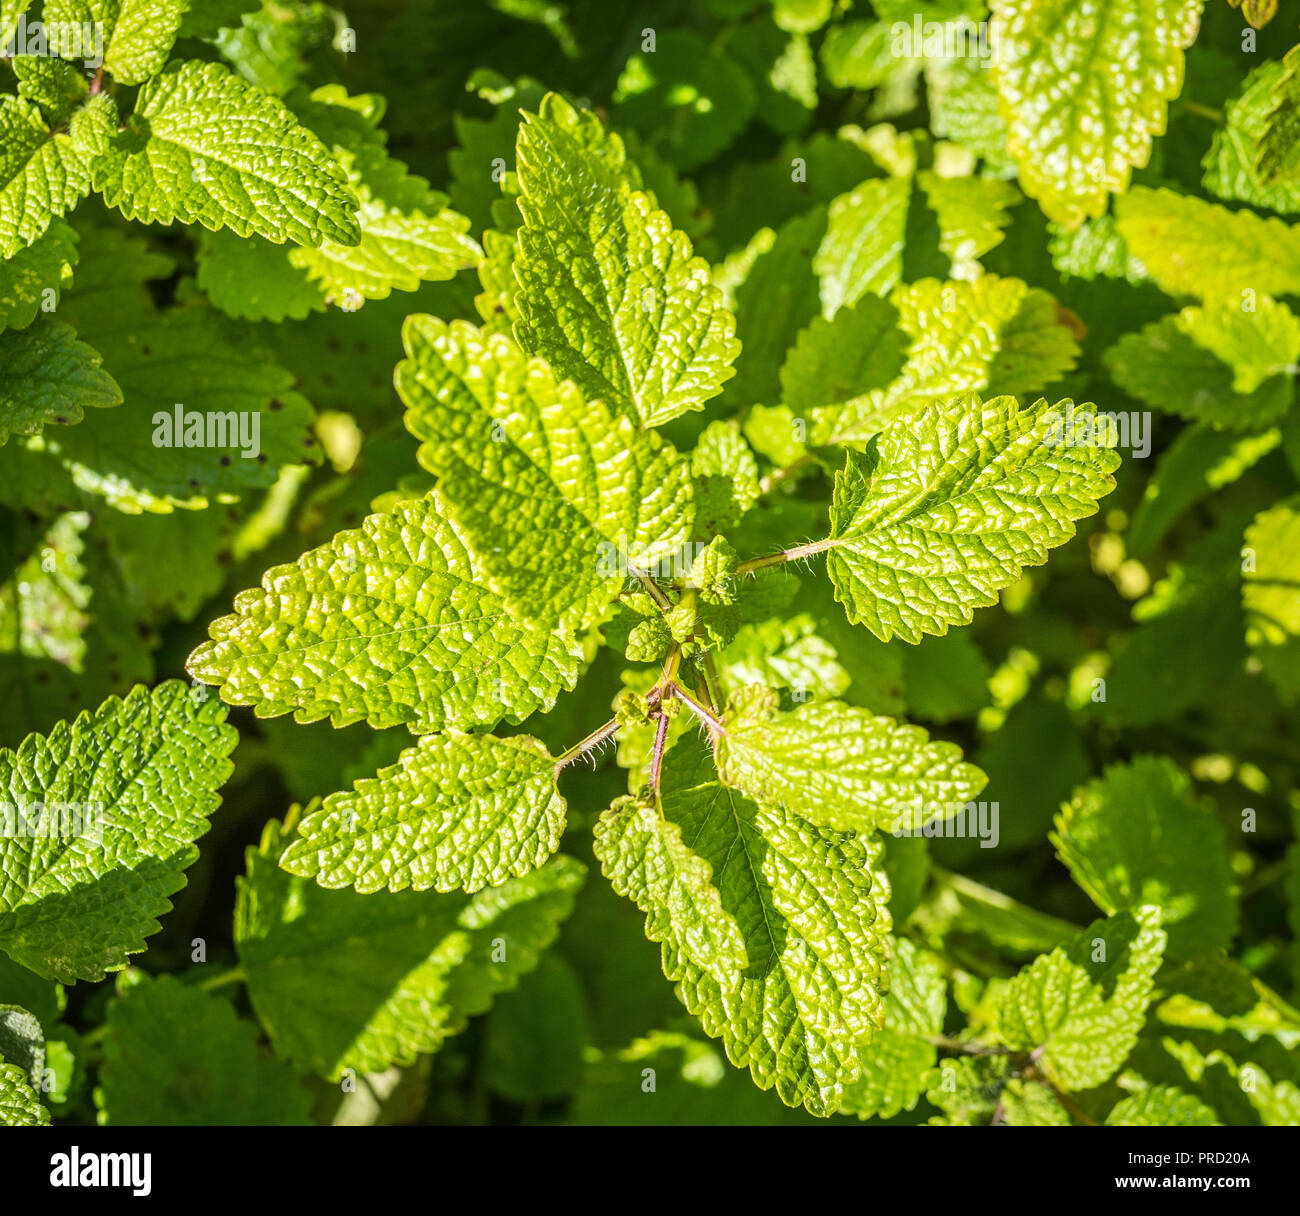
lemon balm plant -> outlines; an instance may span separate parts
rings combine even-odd
[[[403,42],[444,32],[456,5],[389,6],[375,59],[343,16],[316,4],[46,3],[42,22],[98,32],[65,59],[32,51],[26,4],[3,6],[15,92],[0,100],[0,310],[9,589],[0,604],[11,672],[40,679],[8,708],[0,898],[0,1113],[19,1123],[92,1105],[104,1122],[291,1122],[396,1075],[428,1118],[465,1119],[465,1087],[592,1121],[652,1121],[716,1088],[718,1123],[804,1114],[1005,1123],[1290,1122],[1297,1091],[1285,1044],[1300,1018],[1271,984],[1281,938],[1253,925],[1254,953],[1231,960],[1245,873],[1266,893],[1283,879],[1295,645],[1293,383],[1300,328],[1284,299],[1295,292],[1292,190],[1293,54],[1234,82],[1219,38],[1204,73],[1231,104],[1176,107],[1201,5],[1128,2],[827,6],[718,1],[611,49],[590,6],[572,4],[548,91],[510,59],[516,15],[486,18],[503,67],[470,78],[487,118],[457,115],[445,193],[390,152],[386,121],[417,156],[432,139],[411,108],[460,104],[411,80],[404,116],[367,89]],[[230,781],[255,814],[222,969],[208,961],[210,910],[183,902],[221,787]],[[986,884],[980,847],[1055,850],[1051,914]],[[1250,725],[1224,734],[1242,817],[1196,788],[1223,687],[1258,705]],[[991,21],[992,64],[925,49],[925,22]],[[658,945],[664,982],[586,876],[588,857]],[[1123,500],[1057,582],[1049,558],[1117,487]],[[191,933],[134,965],[176,898]],[[1226,638],[1199,673],[1171,671],[1197,632]],[[600,56],[620,64],[601,105],[577,83]],[[467,1086],[429,1081],[433,1053],[465,1061]],[[1187,187],[1173,163],[1204,140],[1204,182]],[[1157,585],[1135,555],[1181,539]],[[991,811],[993,832],[963,853],[952,837]],[[862,126],[868,97],[912,126]],[[117,971],[106,1009],[75,994]],[[193,681],[152,678],[156,647]],[[710,1070],[714,1043],[753,1084]],[[1147,165],[1172,119],[1164,178]],[[992,672],[969,631],[1006,657]]]

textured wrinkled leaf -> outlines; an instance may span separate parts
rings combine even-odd
[[[15,751],[0,749],[0,782],[6,803],[18,808],[52,804],[81,804],[81,833],[70,819],[66,834],[0,836],[0,948],[38,974],[69,983],[77,979],[96,980],[125,965],[129,954],[145,950],[145,939],[160,928],[157,918],[171,909],[169,897],[185,884],[183,872],[199,855],[193,842],[206,832],[219,799],[216,792],[233,769],[228,757],[238,739],[234,728],[224,725],[225,709],[216,701],[195,702],[181,681],[168,681],[151,691],[139,686],[123,699],[109,698],[96,711],[56,725],[47,736],[31,735]]]
[[[348,1067],[366,1073],[414,1062],[417,1053],[434,1051],[465,1026],[470,1016],[487,1011],[495,994],[513,988],[554,938],[584,878],[583,866],[561,855],[534,872],[471,895],[408,891],[365,896],[349,890],[331,891],[281,870],[275,862],[287,842],[278,822],[266,827],[260,848],[248,850],[248,876],[240,880],[234,937],[254,1008],[281,1056],[336,1081]]]
[[[663,817],[655,804],[627,797],[618,799],[596,822],[594,849],[603,871],[617,893],[632,900],[646,915],[645,934],[651,941],[676,943],[686,961],[717,977],[723,983],[737,984],[748,963],[743,935],[737,922],[724,907],[709,863],[684,844],[679,826]]]
[[[48,24],[74,24],[80,28],[94,28],[104,69],[121,85],[139,85],[159,72],[166,63],[190,0],[47,0],[42,14]]]
[[[720,661],[728,681],[737,686],[757,684],[791,689],[805,696],[835,697],[844,693],[852,682],[849,673],[841,663],[834,647],[817,633],[817,622],[811,614],[803,613],[788,619],[777,618],[741,627],[723,652]]]
[[[711,279],[707,263],[694,256],[690,241],[648,197],[630,184],[621,140],[603,133],[598,119],[588,111],[576,111],[556,95],[547,95],[537,116],[525,115],[518,142],[519,205],[524,218],[515,265],[521,321],[515,327],[516,338],[528,352],[546,357],[559,376],[572,379],[584,393],[648,426],[665,422],[718,394],[740,349],[733,319]]]
[[[1118,1102],[1107,1115],[1104,1125],[1133,1127],[1149,1126],[1172,1127],[1201,1126],[1221,1126],[1216,1112],[1195,1097],[1170,1086],[1153,1086]]]
[[[56,58],[27,54],[18,56],[11,61],[18,83],[18,95],[39,105],[46,120],[52,128],[67,123],[75,106],[87,96],[88,84],[84,75],[72,65]]]
[[[66,134],[50,132],[36,103],[11,96],[0,97],[0,257],[10,258],[42,236],[54,220],[71,211],[89,191],[92,177],[86,160]]]
[[[535,710],[551,708],[561,688],[572,688],[577,674],[575,646],[562,635],[513,620],[501,599],[485,587],[481,564],[437,494],[399,505],[391,514],[377,514],[292,563],[267,570],[261,588],[237,596],[234,613],[211,624],[211,639],[190,655],[189,670],[197,677],[221,685],[221,697],[233,704],[252,704],[263,718],[293,712],[300,723],[328,717],[335,727],[362,720],[377,728],[403,724],[420,733],[451,727],[493,726],[505,716],[516,722]]]
[[[1095,923],[1068,943],[1040,957],[1013,977],[1004,989],[997,1010],[997,1032],[1012,1050],[1034,1050],[1046,1074],[1063,1090],[1091,1089],[1110,1078],[1123,1064],[1139,1035],[1165,946],[1158,907],[1142,906]]]
[[[100,409],[119,405],[124,397],[117,383],[101,366],[100,354],[78,339],[75,331],[68,325],[45,316],[40,323],[23,330],[0,331],[0,445],[12,435],[33,435],[48,425],[69,425],[81,422],[86,408]]]
[[[408,172],[406,166],[387,154],[378,124],[384,109],[372,95],[349,97],[339,86],[329,86],[315,91],[309,101],[297,104],[296,113],[323,141],[346,172],[348,183],[361,204],[357,217],[362,239],[357,244],[325,239],[318,248],[298,248],[287,251],[291,266],[304,270],[331,300],[355,309],[362,299],[385,299],[393,290],[416,291],[421,282],[445,280],[477,265],[482,251],[468,235],[469,221],[446,206],[447,197],[430,189],[428,182]]]
[[[18,1065],[6,1062],[0,1056],[0,1126],[19,1127],[48,1125],[50,1121],[49,1111],[41,1104],[35,1090],[30,1086],[26,1073]]]
[[[1104,445],[1069,442],[1068,400],[1051,407],[1044,399],[1021,411],[1014,398],[1000,397],[984,403],[975,395],[946,405],[922,406],[881,434],[872,453],[865,458],[851,452],[845,469],[837,475],[827,559],[828,573],[851,622],[864,624],[885,642],[896,634],[913,643],[925,634],[944,634],[951,625],[970,623],[975,608],[996,603],[998,592],[1018,579],[1024,567],[1044,563],[1048,551],[1073,537],[1075,521],[1095,513],[1099,499],[1111,490],[1119,457]]]
[[[760,803],[792,809],[820,825],[841,830],[918,829],[930,818],[950,819],[987,784],[985,774],[961,760],[961,750],[951,743],[932,742],[923,729],[835,701],[810,701],[790,712],[777,711],[774,691],[753,687],[734,694],[726,712],[726,732],[717,748],[721,778]]]
[[[701,532],[710,535],[732,527],[753,507],[760,497],[760,481],[757,460],[735,422],[717,421],[705,428],[690,456],[697,528]]]
[[[565,826],[567,806],[555,786],[555,762],[540,743],[526,735],[500,739],[487,735],[431,735],[401,754],[396,764],[355,783],[353,790],[329,795],[321,808],[303,817],[297,835],[278,862],[289,873],[314,879],[325,888],[354,887],[358,892],[427,890],[475,892],[538,868],[556,851]]]
[[[1020,188],[1037,200],[1048,217],[1071,226],[1104,212],[1109,194],[1125,191],[1132,167],[1146,166],[1154,138],[1165,133],[1168,103],[1183,89],[1184,52],[1198,32],[1202,0],[991,0],[994,67],[1001,112],[1008,125],[1008,147],[1018,166]]]
[[[221,1125],[300,1125],[308,1122],[310,1096],[289,1066],[262,1055],[255,1024],[238,1017],[229,1001],[165,975],[157,978],[139,975],[125,993],[110,1005],[97,1101],[102,1122],[112,1125],[216,1126]]]
[[[1059,857],[1080,886],[1107,915],[1146,903],[1160,907],[1171,956],[1229,947],[1237,927],[1238,909],[1227,843],[1212,802],[1198,797],[1187,775],[1168,757],[1143,756],[1125,765],[1109,766],[1102,778],[1081,787],[1056,817],[1056,831],[1050,837]]]
[[[94,186],[128,218],[147,223],[199,223],[212,231],[227,226],[243,237],[254,233],[274,242],[319,246],[324,239],[352,245],[360,240],[355,198],[346,183],[346,174],[315,135],[301,126],[279,99],[253,87],[217,63],[175,62],[142,87],[133,116],[105,154],[93,163]]]
[[[1140,260],[1159,287],[1170,296],[1186,295],[1225,305],[1234,297],[1240,306],[1245,291],[1274,296],[1300,293],[1300,228],[1244,210],[1234,211],[1213,203],[1164,189],[1134,188],[1115,202],[1119,232],[1132,254]]]
[[[722,1040],[730,1061],[749,1070],[760,1089],[776,1088],[782,1101],[824,1116],[838,1108],[845,1086],[860,1075],[859,1047],[881,1023],[888,915],[879,844],[819,828],[792,812],[760,806],[718,783],[706,750],[683,739],[666,757],[662,793],[664,817],[680,829],[683,845],[711,867],[723,907],[740,928],[749,965],[739,976],[725,981],[691,961],[684,944],[672,933],[663,944],[663,968],[688,1010],[700,1018],[706,1033]]]
[[[0,329],[26,329],[44,311],[56,306],[61,295],[71,284],[78,257],[76,232],[63,221],[54,221],[42,236],[10,258],[0,261]]]
[[[693,507],[687,463],[653,432],[638,432],[631,419],[613,412],[601,401],[588,401],[571,381],[558,382],[542,360],[530,359],[502,334],[487,334],[464,322],[444,323],[428,315],[408,317],[403,334],[408,359],[397,367],[396,387],[407,405],[406,425],[421,442],[419,460],[440,479],[439,489],[493,586],[520,618],[575,629],[590,623],[622,586],[629,563],[644,569],[676,551],[689,538]]]
[[[884,1026],[861,1051],[862,1077],[847,1087],[841,1113],[887,1118],[914,1107],[925,1089],[926,1075],[934,1065],[937,1053],[931,1038],[942,1034],[946,1003],[946,977],[940,960],[904,937],[894,940],[889,965],[889,989],[884,1001]]]

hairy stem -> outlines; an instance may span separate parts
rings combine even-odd
[[[657,720],[656,731],[652,753],[649,777],[649,787],[657,803],[659,798],[661,771],[668,733],[669,717],[661,712]]]
[[[673,694],[677,697],[715,734],[725,735],[725,728],[720,719],[698,701],[679,684],[675,683],[672,687]]]
[[[833,546],[837,542],[833,537],[784,550],[778,553],[758,558],[750,559],[739,564],[736,571],[737,575],[747,574],[766,567],[799,560],[823,551]]]
[[[613,718],[561,754],[556,760],[554,772],[558,775],[563,768],[586,755],[616,733],[620,725],[618,718]]]
[[[673,604],[666,594],[648,574],[638,573],[636,577],[646,591],[654,600],[657,606],[664,612],[672,610]]]

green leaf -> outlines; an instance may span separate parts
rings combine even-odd
[[[851,307],[866,294],[885,295],[898,283],[903,267],[903,248],[912,188],[908,178],[870,179],[852,191],[835,199],[830,205],[827,229],[812,266],[819,278],[823,316],[833,317],[841,307]]]
[[[683,739],[666,757],[662,791],[663,818],[680,828],[683,845],[709,866],[724,909],[740,927],[749,966],[727,981],[691,961],[684,944],[674,932],[663,944],[663,969],[689,1011],[699,1017],[707,1034],[722,1040],[730,1061],[747,1067],[760,1089],[776,1088],[782,1102],[823,1116],[837,1109],[845,1087],[861,1074],[858,1048],[881,1022],[888,917],[884,879],[876,877],[880,845],[816,827],[795,813],[758,805],[718,783],[706,750]]]
[[[1010,1063],[1004,1055],[966,1056],[946,1059],[926,1077],[926,1100],[944,1112],[943,1125],[964,1126],[989,1123],[1007,1089]]]
[[[1056,831],[1049,837],[1076,882],[1107,915],[1144,904],[1160,906],[1171,957],[1228,947],[1237,931],[1238,907],[1228,847],[1212,801],[1198,797],[1188,776],[1167,757],[1141,756],[1127,764],[1109,766],[1102,777],[1081,787],[1056,817]]]
[[[518,142],[519,203],[524,219],[515,266],[521,320],[514,331],[524,349],[547,358],[559,378],[571,378],[585,394],[649,427],[701,406],[720,391],[739,352],[734,323],[704,261],[694,256],[690,242],[648,196],[630,185],[621,140],[603,132],[594,114],[574,109],[553,93],[544,99],[538,115],[525,115]],[[574,197],[585,200],[581,209],[572,207]]]
[[[895,939],[889,967],[889,989],[884,1002],[884,1026],[859,1053],[863,1076],[847,1087],[841,1111],[865,1119],[873,1116],[888,1118],[915,1107],[925,1088],[928,1073],[936,1062],[936,1046],[929,1040],[942,1034],[946,1005],[946,978],[940,959],[904,938]]]
[[[368,1073],[414,1062],[417,1053],[434,1051],[465,1027],[470,1016],[487,1011],[495,994],[513,988],[554,938],[584,878],[583,866],[562,855],[526,876],[469,895],[411,891],[379,895],[327,890],[308,879],[290,876],[275,864],[287,843],[278,822],[268,823],[260,848],[248,850],[248,877],[240,880],[234,937],[254,1008],[281,1056],[335,1081],[349,1068]]]
[[[1252,559],[1243,576],[1243,608],[1246,615],[1247,643],[1284,701],[1291,704],[1300,699],[1300,497],[1293,497],[1258,515],[1246,533],[1244,555]]]
[[[901,330],[910,342],[903,367],[884,385],[814,412],[810,440],[815,444],[866,442],[892,420],[903,417],[918,404],[971,392],[1020,397],[1037,393],[1073,369],[1080,351],[1072,332],[1062,323],[1058,305],[1050,295],[1017,279],[986,274],[973,283],[927,279],[893,293]]]
[[[1203,1126],[1221,1126],[1216,1112],[1191,1095],[1169,1086],[1153,1086],[1121,1100],[1111,1110],[1104,1121],[1106,1126],[1140,1127],[1145,1126],[1176,1127]]]
[[[261,7],[260,0],[206,0],[200,5],[191,4],[183,16],[179,37],[207,40],[216,39],[221,30],[240,27],[244,15],[253,13]]]
[[[384,109],[381,99],[369,94],[351,98],[340,86],[325,86],[295,106],[299,118],[320,137],[344,169],[361,206],[357,218],[361,232],[360,244],[324,240],[318,249],[291,249],[287,255],[293,267],[304,270],[331,300],[354,310],[363,299],[386,299],[392,290],[416,291],[421,282],[452,279],[460,270],[476,268],[482,254],[477,244],[467,236],[469,220],[446,207],[447,196],[431,190],[427,181],[408,172],[405,165],[386,154],[385,137],[378,124]]]
[[[807,417],[818,408],[838,405],[893,382],[902,370],[907,348],[898,310],[891,303],[875,295],[866,295],[853,306],[839,309],[831,319],[819,316],[800,332],[780,371],[782,402],[797,416]]]
[[[10,1004],[0,1004],[0,1058],[23,1069],[31,1086],[39,1091],[45,1066],[45,1038],[40,1021],[29,1011],[19,1006]]]
[[[494,1093],[519,1104],[561,1099],[577,1090],[586,1068],[584,1049],[587,1041],[585,998],[578,975],[556,950],[543,955],[536,970],[526,976],[518,989],[500,995],[487,1018],[483,1065],[484,1084]]]
[[[399,394],[408,406],[406,425],[421,442],[420,462],[440,479],[440,491],[495,589],[520,618],[573,630],[589,625],[621,587],[631,565],[646,569],[675,552],[689,538],[693,511],[688,467],[671,446],[598,401],[588,401],[572,382],[557,380],[543,361],[529,358],[504,335],[487,334],[464,322],[445,323],[428,316],[408,317],[403,333],[407,356],[395,375]]]
[[[54,661],[75,672],[83,670],[86,651],[85,632],[90,620],[88,606],[93,597],[83,560],[84,536],[91,523],[89,514],[80,511],[33,523],[15,518],[4,542],[12,555],[12,570],[0,593],[0,651]]]
[[[32,0],[0,0],[0,42],[7,46],[12,39],[19,20],[30,6]]]
[[[51,133],[37,104],[11,96],[0,97],[0,257],[10,258],[42,236],[54,220],[71,211],[89,191],[92,177],[86,161],[67,135]]]
[[[849,672],[840,663],[835,649],[817,631],[817,622],[811,614],[802,613],[790,619],[776,618],[742,627],[722,653],[720,661],[727,680],[737,686],[757,684],[790,689],[803,696],[838,697],[847,690],[851,682]]]
[[[826,208],[818,207],[785,223],[777,233],[766,227],[755,235],[744,254],[749,264],[735,292],[736,329],[744,349],[733,381],[728,384],[724,400],[746,406],[780,398],[779,373],[787,353],[800,331],[818,315],[820,307],[819,282],[811,263],[826,230]]]
[[[1190,420],[1232,430],[1257,429],[1277,420],[1288,411],[1294,396],[1294,363],[1300,356],[1300,321],[1283,305],[1262,296],[1255,311],[1244,312],[1236,302],[1208,302],[1204,307],[1190,306],[1121,338],[1104,356],[1109,374],[1122,389],[1148,404]]]
[[[0,948],[38,974],[70,983],[78,979],[97,980],[126,964],[128,955],[145,950],[145,939],[161,928],[156,918],[172,909],[168,898],[185,884],[183,872],[199,855],[193,842],[204,833],[219,801],[216,791],[233,770],[228,756],[238,739],[234,728],[224,725],[225,709],[213,700],[195,702],[181,681],[169,681],[152,690],[137,686],[125,699],[108,698],[95,713],[57,724],[47,736],[30,735],[16,751],[0,748],[0,784],[6,804],[23,809],[30,825],[36,803],[46,806],[45,816],[57,816],[61,834],[11,835],[0,838]],[[72,806],[80,807],[80,834]]]
[[[1194,706],[1219,703],[1225,687],[1240,674],[1245,653],[1241,601],[1242,534],[1250,514],[1234,511],[1175,562],[1149,595],[1134,608],[1134,616],[1140,623],[1117,651],[1107,678],[1106,699],[1098,707],[1105,719],[1118,726],[1148,726],[1163,719],[1176,717]],[[1195,651],[1199,661],[1188,665],[1185,655]]]
[[[400,755],[396,764],[355,783],[352,791],[330,795],[320,809],[304,816],[298,834],[279,861],[281,868],[330,888],[353,886],[358,892],[424,890],[475,892],[538,868],[557,850],[566,823],[566,804],[556,788],[556,763],[542,744],[526,735],[500,739],[491,735],[430,735]]]
[[[919,829],[929,818],[952,818],[988,781],[980,770],[960,760],[961,750],[951,743],[932,742],[924,729],[834,701],[811,701],[790,712],[777,711],[774,691],[751,686],[733,695],[726,711],[726,730],[717,748],[721,779],[758,801],[796,811],[823,827],[866,832],[876,828]]]
[[[759,22],[739,27],[726,47],[730,55],[749,75],[757,87],[756,117],[777,134],[793,134],[803,131],[810,123],[818,104],[816,62],[807,38],[801,33],[786,35],[771,24]]]
[[[298,1125],[308,1123],[310,1097],[289,1067],[262,1054],[255,1024],[238,1017],[228,1000],[182,984],[172,976],[149,977],[138,973],[122,996],[110,1004],[97,1102],[102,1123],[113,1125],[221,1126],[226,1125]]]
[[[1242,293],[1276,296],[1300,293],[1300,229],[1275,218],[1264,218],[1244,210],[1236,211],[1166,189],[1134,188],[1115,202],[1119,231],[1132,254],[1140,260],[1162,291],[1172,296],[1187,295],[1228,306],[1233,295],[1239,302],[1251,298]]]
[[[26,329],[41,313],[52,311],[73,280],[73,269],[78,262],[77,235],[64,221],[54,221],[42,236],[13,256],[0,262],[0,329]]]
[[[739,135],[756,108],[757,96],[749,76],[730,57],[693,32],[671,29],[659,31],[653,51],[632,53],[613,91],[613,116],[618,125],[630,127],[642,133],[663,156],[682,170],[702,165],[723,150]]]
[[[1126,550],[1132,556],[1140,558],[1152,550],[1169,529],[1188,508],[1208,495],[1233,483],[1281,442],[1281,434],[1276,428],[1259,434],[1239,435],[1219,430],[1208,424],[1198,424],[1184,429],[1162,455],[1146,486],[1142,500],[1134,514],[1126,536]]]
[[[218,63],[174,62],[142,88],[131,120],[93,167],[95,188],[128,218],[147,223],[199,223],[212,231],[227,226],[243,237],[255,233],[273,242],[317,246],[327,239],[349,246],[359,243],[361,232],[356,217],[357,201],[347,186],[345,172],[314,134],[304,128],[278,99],[242,81]]]
[[[43,116],[52,128],[66,123],[76,105],[86,97],[88,90],[87,81],[80,71],[60,59],[27,54],[18,56],[11,61],[18,83],[19,96],[36,103],[41,108]]]
[[[697,531],[701,534],[712,535],[734,526],[758,501],[761,491],[757,460],[736,423],[729,421],[717,421],[709,424],[700,436],[690,458],[696,508]]]
[[[911,642],[971,621],[975,608],[996,603],[998,592],[1018,579],[1024,567],[1045,563],[1048,551],[1074,536],[1074,522],[1096,512],[1098,500],[1111,490],[1119,457],[1106,447],[1072,442],[1070,418],[1088,417],[1089,405],[1076,409],[1069,400],[1050,407],[1044,399],[1022,411],[1010,396],[983,402],[976,395],[945,405],[921,406],[883,432],[866,458],[851,452],[845,469],[837,475],[827,556],[828,573],[851,622],[864,624],[883,641],[897,635]]]
[[[198,678],[221,685],[222,698],[233,704],[252,704],[263,718],[292,712],[303,724],[328,717],[335,727],[362,720],[377,728],[405,724],[418,734],[453,727],[492,726],[506,716],[513,722],[554,705],[558,692],[576,683],[578,654],[571,638],[517,622],[484,583],[482,566],[436,493],[366,519],[361,528],[340,533],[330,542],[264,574],[261,590],[246,591],[235,600],[235,613],[211,624],[211,639],[190,655],[189,670]]]
[[[931,130],[935,136],[955,141],[982,158],[989,172],[1008,175],[1014,172],[1015,166],[1009,155],[1007,124],[999,110],[998,92],[987,61],[971,56],[960,56],[952,59],[927,59],[925,66]]]
[[[1285,178],[1294,178],[1300,166],[1297,161],[1297,140],[1300,135],[1300,47],[1292,47],[1282,62],[1282,71],[1272,85],[1273,106],[1266,116],[1259,144],[1258,159],[1258,171],[1265,180],[1275,182]]]
[[[256,236],[242,237],[226,229],[200,235],[196,257],[198,286],[214,305],[229,316],[250,321],[267,320],[278,323],[290,318],[299,320],[327,307],[325,291],[287,257],[283,248]]]
[[[23,1069],[0,1058],[0,1126],[20,1127],[27,1126],[44,1126],[50,1123],[50,1112],[41,1104]]]
[[[104,68],[120,85],[140,85],[159,72],[166,63],[190,0],[47,0],[43,13],[46,24],[66,24],[95,29]]]
[[[1109,194],[1123,192],[1129,184],[1130,168],[1146,166],[1154,138],[1165,133],[1168,103],[1182,91],[1185,50],[1197,36],[1202,0],[1107,0],[1103,7],[1090,0],[991,0],[994,70],[1001,112],[1008,125],[1008,146],[1018,168],[1020,186],[1054,220],[1072,227],[1105,211]]]
[[[319,461],[319,449],[311,427],[315,415],[308,401],[290,390],[294,379],[246,330],[197,301],[154,314],[112,313],[74,291],[60,313],[73,318],[82,337],[105,355],[105,367],[121,387],[124,404],[116,412],[91,414],[77,427],[44,439],[82,489],[104,497],[117,509],[134,515],[142,511],[168,513],[175,507],[197,508],[273,484],[281,467]]]
[[[12,435],[33,435],[48,425],[70,425],[82,421],[85,407],[99,409],[118,405],[123,401],[122,391],[112,377],[100,367],[101,357],[94,349],[77,339],[76,332],[68,325],[44,316],[40,323],[25,329],[0,332],[0,364],[6,375],[0,387],[0,445]]]
[[[662,816],[656,805],[628,797],[618,799],[597,821],[593,850],[616,893],[632,900],[646,914],[645,935],[653,942],[672,943],[686,962],[715,977],[723,985],[737,986],[748,964],[744,937],[739,923],[724,906],[710,864],[684,844],[680,826]]]
[[[904,697],[909,715],[937,722],[945,722],[974,715],[989,702],[989,667],[978,645],[968,632],[950,631],[947,635],[926,637],[918,645],[901,648],[901,668],[905,691]]]
[[[1241,93],[1226,109],[1224,124],[1216,131],[1211,146],[1204,159],[1203,183],[1206,189],[1225,200],[1237,200],[1283,213],[1300,211],[1300,181],[1286,178],[1273,182],[1256,168],[1273,104],[1273,89],[1287,74],[1283,63],[1268,61],[1252,71]]]
[[[506,167],[506,174],[513,174],[517,132],[520,124],[520,109],[536,110],[545,96],[545,90],[533,78],[525,76],[493,93],[488,99],[497,107],[489,120],[479,119],[457,112],[452,119],[458,146],[447,153],[451,179],[447,188],[457,211],[471,219],[473,231],[480,232],[493,226],[493,205],[501,199],[506,179],[496,172],[498,160]]]
[[[1143,906],[1096,922],[1070,942],[1035,960],[1006,984],[997,1011],[997,1031],[1011,1050],[1033,1050],[1047,1076],[1060,1088],[1069,1091],[1093,1088],[1108,1079],[1121,1067],[1138,1038],[1166,943],[1158,908]]]

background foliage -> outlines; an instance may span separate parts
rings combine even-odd
[[[980,0],[366,1],[346,10],[295,0],[152,0],[140,36],[121,23],[102,77],[8,60],[0,72],[0,660],[0,779],[13,791],[39,771],[101,794],[139,764],[141,797],[177,810],[111,842],[117,870],[89,875],[75,855],[40,859],[64,896],[54,928],[19,898],[29,859],[6,841],[0,916],[0,1121],[773,1123],[836,1116],[906,1122],[1295,1124],[1300,1118],[1297,801],[1300,604],[1300,415],[1294,402],[1300,286],[1300,56],[1294,12],[1212,0],[992,0],[992,15],[1022,48],[996,67],[931,46],[893,53],[893,24],[990,18]],[[557,345],[511,265],[562,220],[528,215],[528,129],[548,90],[593,108],[624,143],[641,182],[711,266],[745,352],[727,379],[729,336],[717,331],[704,411],[687,413],[614,376],[585,395],[626,402],[692,457],[697,510],[760,553],[823,535],[834,472],[882,426],[973,392],[1151,412],[1150,455],[1123,451],[1113,491],[1074,539],[942,637],[952,604],[852,627],[819,564],[744,623],[724,651],[728,682],[802,689],[919,724],[984,770],[1001,818],[996,849],[962,838],[861,838],[888,877],[892,959],[883,1023],[829,1103],[776,1064],[777,1091],[759,1089],[675,998],[640,911],[602,879],[592,840],[603,810],[644,783],[646,728],[563,773],[562,855],[533,873],[470,892],[349,874],[331,891],[281,856],[294,831],[329,827],[320,800],[394,763],[438,704],[394,683],[364,723],[325,695],[307,708],[264,670],[248,678],[284,717],[260,717],[172,683],[236,594],[371,515],[416,522],[447,420],[404,422],[394,378],[408,315],[532,326],[533,341]],[[507,695],[553,757],[601,723],[621,691],[651,687],[658,636],[622,609],[551,713],[531,716],[524,687],[568,688],[574,656],[552,655]],[[248,211],[224,174],[193,178],[186,124],[205,109],[232,115],[216,138],[268,132],[284,187]],[[262,412],[261,457],[155,446],[122,422],[174,406]],[[531,772],[528,747],[499,744],[484,772]],[[0,29],[55,11],[60,5],[2,0]],[[527,947],[488,965],[480,944],[505,932]]]

